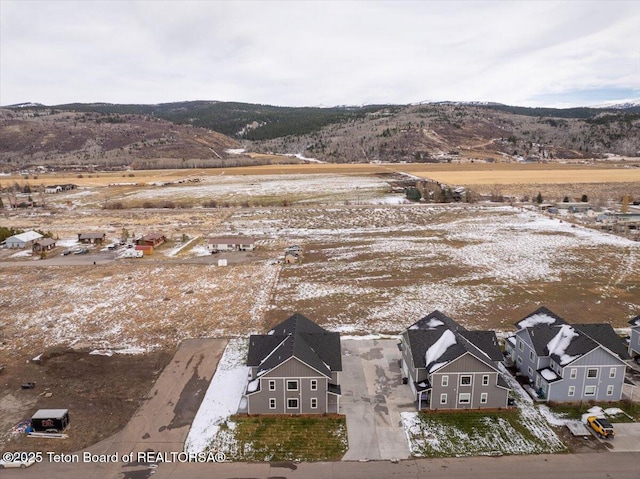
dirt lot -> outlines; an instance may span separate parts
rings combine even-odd
[[[6,368],[0,375],[3,393],[0,399],[3,413],[0,417],[0,442],[5,450],[43,451],[50,450],[69,452],[78,450],[109,436],[124,427],[140,404],[145,399],[157,377],[173,355],[173,349],[169,348],[163,350],[142,355],[117,354],[112,356],[91,355],[86,351],[72,350],[60,347],[53,347],[44,352],[39,361],[29,361],[24,354],[5,364]],[[29,419],[35,411],[43,408],[48,409],[69,408],[71,422],[68,439],[58,441],[28,438],[24,435],[11,435],[8,431],[17,423],[16,419]],[[21,383],[36,382],[35,389],[21,390]],[[47,393],[51,393],[51,397],[43,397]]]

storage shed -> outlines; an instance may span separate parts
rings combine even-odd
[[[69,421],[69,414],[68,409],[40,409],[31,417],[31,426],[34,432],[54,432],[58,433],[63,431],[68,427]]]

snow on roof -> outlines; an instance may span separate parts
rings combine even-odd
[[[35,240],[42,238],[42,235],[34,231],[28,231],[23,233],[14,235],[12,238],[14,238],[20,241],[27,242]]]
[[[247,388],[247,393],[251,393],[257,391],[259,386],[260,380],[261,379],[257,378],[248,383]]]
[[[551,316],[543,313],[539,313],[530,316],[522,320],[518,324],[521,328],[525,328],[532,327],[539,324],[554,324],[557,320]]]
[[[68,409],[39,409],[32,417],[32,419],[45,419],[58,418],[62,417],[68,413]]]
[[[442,367],[449,363],[447,362],[440,362],[433,364],[429,369],[429,373],[432,373]]]
[[[545,379],[549,381],[557,380],[558,376],[553,371],[547,368],[544,369],[540,371],[540,373],[543,377]]]
[[[557,355],[560,359],[560,364],[564,366],[575,359],[577,357],[568,355],[565,352],[571,343],[574,337],[578,337],[578,333],[571,325],[562,325],[559,331],[549,342],[547,346],[550,355]]]
[[[452,331],[447,329],[440,337],[437,341],[428,348],[425,354],[425,365],[428,366],[433,363],[437,361],[446,351],[450,347],[456,344],[456,339],[455,335]]]
[[[439,326],[444,326],[443,322],[437,319],[433,318],[431,318],[428,322],[421,325],[423,330],[424,329],[434,329],[438,327]],[[421,329],[418,325],[414,324],[408,329],[413,330]]]

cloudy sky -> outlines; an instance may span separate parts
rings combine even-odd
[[[404,104],[425,101],[495,101],[515,105],[569,107],[640,98],[640,1],[409,1],[254,1],[110,1],[0,0],[0,106],[30,101],[51,105],[72,102],[151,103],[201,99],[295,106],[388,103]]]

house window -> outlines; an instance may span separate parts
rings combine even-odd
[[[317,409],[318,405],[317,400],[317,398],[311,398],[310,401],[310,405],[311,409]]]
[[[442,393],[440,396],[440,404],[446,404],[448,400],[448,396],[447,393]]]
[[[521,339],[520,341],[519,339],[518,343],[518,347],[520,351],[523,351],[524,349],[524,345]]]
[[[489,384],[489,375],[483,375],[482,381],[482,385],[484,386],[488,386]]]
[[[276,399],[274,398],[270,398],[269,401],[269,408],[272,409],[276,409]]]
[[[468,375],[463,375],[461,376],[460,377],[460,385],[462,386],[466,386],[471,385],[472,380],[472,376]]]
[[[311,380],[310,385],[310,390],[315,391],[316,391],[318,387],[317,386],[317,380],[313,379],[315,380]]]
[[[296,398],[291,398],[287,399],[287,408],[290,409],[297,409],[298,407],[298,399]]]
[[[534,361],[534,352],[535,351],[531,350],[529,355],[530,359],[530,361]]]
[[[616,376],[616,368],[610,368],[609,378],[615,378]]]
[[[470,404],[471,396],[471,394],[469,393],[460,393],[458,399],[459,404]]]
[[[448,387],[448,375],[443,375],[442,378],[441,383],[442,387]]]
[[[486,404],[488,400],[488,393],[481,393],[480,401],[482,404]]]
[[[296,380],[287,380],[287,390],[290,391],[297,391],[298,389],[298,381]]]
[[[575,386],[570,386],[568,390],[568,396],[570,396],[571,397],[575,395]]]
[[[608,385],[607,388],[606,395],[608,396],[612,396],[614,392],[614,385]]]
[[[522,365],[523,359],[522,361],[522,357],[518,357],[517,360],[518,365]]]
[[[528,375],[530,378],[533,374],[532,375],[533,371],[531,367],[528,367]]]
[[[596,392],[596,386],[594,385],[592,386],[586,386],[585,389],[585,396],[594,396]]]
[[[576,368],[572,368],[570,372],[570,378],[572,379],[576,379],[577,375],[577,370]]]
[[[589,368],[587,371],[587,378],[597,378],[598,374],[598,369],[596,368]]]
[[[274,380],[269,380],[269,381],[268,385],[269,391],[275,391],[276,387],[276,381]]]

